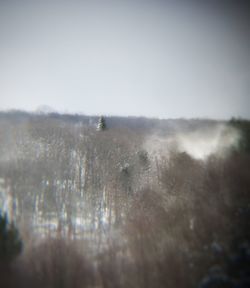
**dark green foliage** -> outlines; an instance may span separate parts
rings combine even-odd
[[[0,262],[9,262],[13,260],[21,252],[22,248],[22,242],[19,236],[18,230],[16,228],[13,223],[9,223],[6,214],[4,215],[3,216],[0,212]]]
[[[233,118],[232,120],[231,118],[230,125],[231,125],[236,128],[241,132],[241,136],[242,136],[239,146],[240,151],[248,153],[250,153],[250,120],[238,119]]]

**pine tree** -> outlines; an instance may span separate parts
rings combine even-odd
[[[97,126],[97,130],[99,131],[103,131],[106,130],[107,126],[106,128],[106,122],[103,116],[102,115],[99,119]]]

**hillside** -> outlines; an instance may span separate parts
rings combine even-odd
[[[231,258],[241,250],[244,256],[249,248],[250,177],[249,170],[250,156],[242,144],[249,122],[236,120],[230,122],[198,119],[193,120],[177,119],[165,120],[141,118],[104,117],[107,127],[103,132],[96,129],[99,117],[93,116],[57,114],[39,114],[14,111],[0,113],[0,207],[17,226],[24,244],[24,250],[18,263],[24,287],[30,287],[48,285],[60,277],[66,281],[72,281],[73,275],[63,276],[68,269],[73,269],[74,261],[86,261],[80,268],[75,288],[86,282],[87,287],[196,287],[200,283],[201,287],[216,287],[214,286],[203,286],[206,280],[224,279],[229,286],[246,280],[241,271],[248,268],[247,263],[235,264]],[[60,251],[67,251],[73,262],[65,262],[58,273],[53,266],[42,276],[41,272],[50,261],[62,261],[60,254],[48,253],[54,247]],[[91,281],[87,276],[82,280],[82,272],[93,277]],[[215,278],[212,269],[218,267]],[[39,277],[44,277],[40,284]]]

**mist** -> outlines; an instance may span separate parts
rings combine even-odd
[[[156,134],[149,136],[145,141],[144,146],[147,152],[151,155],[158,156],[159,158],[163,156],[168,157],[174,150],[181,153],[185,152],[193,158],[196,159],[205,160],[211,156],[222,157],[226,157],[231,150],[237,148],[241,139],[241,132],[237,129],[226,124],[216,124],[194,129],[191,131],[177,131],[174,136],[170,135],[163,137]]]
[[[191,156],[196,159],[200,159],[204,160],[208,158],[209,156],[214,155],[218,157],[225,157],[228,152],[233,148],[237,148],[238,144],[240,140],[240,132],[233,128],[226,125],[218,125],[217,127],[213,128],[204,129],[196,131],[191,132],[186,134],[177,135],[176,138],[177,145],[180,152],[186,152]]]

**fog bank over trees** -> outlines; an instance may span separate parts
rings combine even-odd
[[[23,249],[12,262],[6,282],[9,287],[174,287],[218,287],[208,285],[225,285],[219,287],[247,287],[249,267],[250,231],[249,223],[250,209],[250,152],[249,121],[233,119],[229,121],[218,121],[206,119],[172,119],[166,120],[142,118],[105,117],[51,113],[28,113],[20,111],[0,112],[0,209],[17,228],[20,234]],[[6,270],[0,265],[1,273]],[[100,122],[105,129],[100,129]]]

